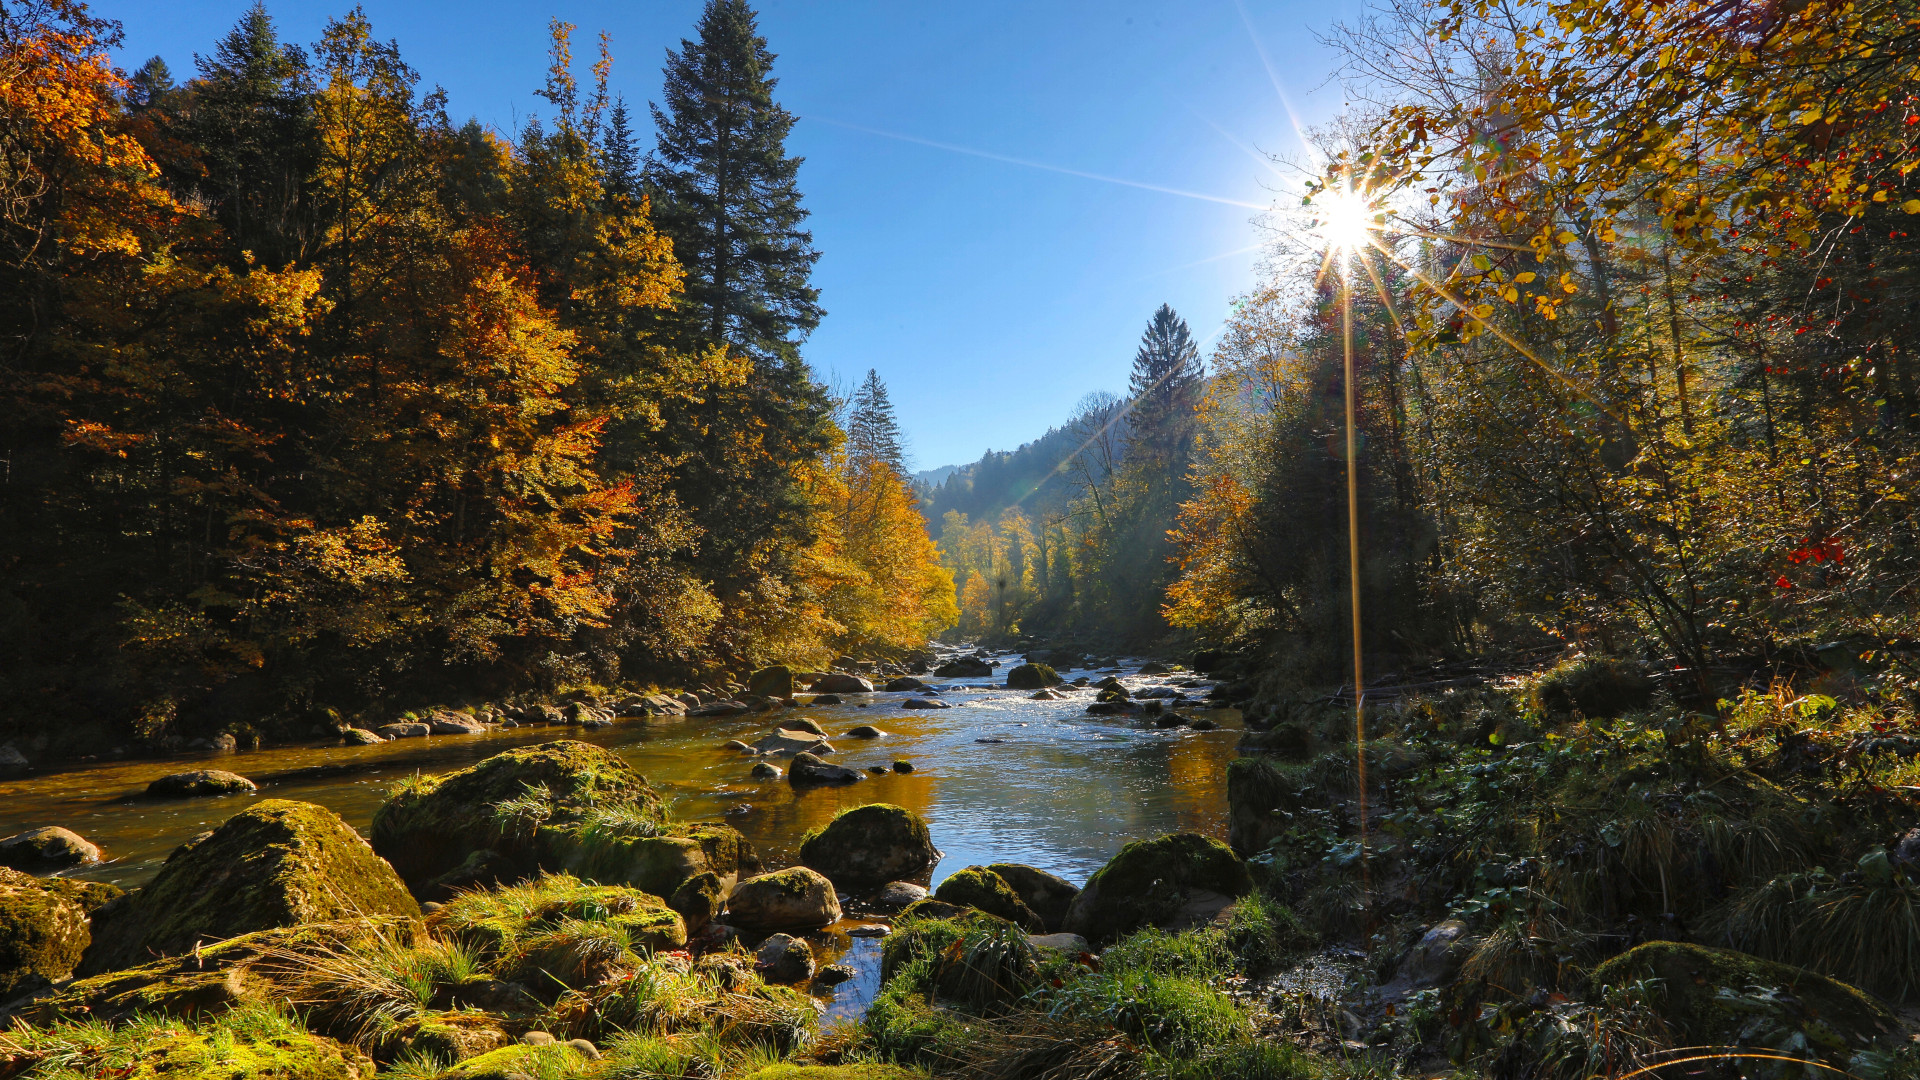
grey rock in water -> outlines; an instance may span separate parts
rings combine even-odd
[[[429,724],[430,735],[470,735],[483,733],[486,725],[472,718],[452,713],[438,713],[433,716]]]
[[[420,737],[430,734],[431,729],[428,724],[416,722],[397,722],[381,726],[375,731],[389,739]]]
[[[810,688],[814,693],[825,694],[870,693],[874,690],[873,684],[863,677],[842,673],[829,673],[814,683]]]
[[[25,769],[29,767],[29,760],[12,744],[0,745],[0,771],[12,771]]]
[[[870,725],[860,725],[848,730],[847,736],[853,738],[870,739],[883,737],[885,733]]]
[[[864,778],[860,773],[852,769],[829,763],[809,752],[800,752],[795,755],[789,771],[789,782],[796,786],[811,784],[840,784],[860,781]]]
[[[809,929],[830,925],[841,918],[841,910],[833,885],[824,875],[805,867],[793,867],[740,882],[729,895],[727,923],[750,930],[777,931]]]
[[[780,756],[806,753],[815,755],[835,753],[834,748],[822,738],[811,732],[788,729],[780,729],[752,744],[751,749],[761,756]]]
[[[750,771],[750,775],[755,779],[768,780],[779,780],[783,775],[782,769],[765,761],[755,762]]]
[[[340,730],[340,737],[343,744],[348,745],[373,745],[386,742],[386,737],[365,729],[354,727],[349,727]]]
[[[914,698],[903,702],[901,708],[915,710],[929,710],[953,708],[952,704],[941,700],[928,698]]]
[[[927,896],[929,891],[924,887],[907,881],[894,881],[884,886],[868,901],[874,909],[882,911],[897,911]]]

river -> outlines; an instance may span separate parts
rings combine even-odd
[[[251,751],[84,765],[64,772],[0,781],[0,836],[43,825],[64,825],[99,845],[109,861],[71,875],[136,887],[151,877],[174,847],[262,798],[296,799],[328,806],[365,833],[388,785],[408,773],[454,770],[511,747],[570,737],[614,749],[646,776],[679,819],[725,821],[752,840],[769,869],[794,863],[799,837],[849,805],[890,802],[923,814],[943,855],[933,881],[968,865],[1021,861],[1081,883],[1128,841],[1182,829],[1225,837],[1225,772],[1241,733],[1237,713],[1217,710],[1218,731],[1155,730],[1137,718],[1087,716],[1088,690],[1054,702],[966,679],[932,680],[955,709],[903,710],[903,693],[847,696],[845,704],[798,709],[828,732],[839,763],[858,769],[906,758],[916,765],[913,774],[887,773],[852,785],[795,790],[784,781],[761,782],[747,775],[752,761],[721,748],[731,738],[750,742],[774,726],[767,713],[719,719],[620,720],[601,730],[543,727],[399,740],[374,746],[286,745]],[[827,961],[842,957],[860,974],[829,997],[832,1015],[856,1015],[871,998],[878,975],[873,942],[844,935],[854,920],[821,936]],[[207,766],[238,772],[260,784],[257,795],[161,801],[144,797],[147,782],[170,773]],[[887,734],[873,741],[841,737],[858,724],[871,724]],[[1122,678],[1135,689],[1166,680],[1132,675],[1139,663],[1126,662]],[[999,656],[1001,674],[1020,659]]]

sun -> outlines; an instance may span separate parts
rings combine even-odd
[[[1324,241],[1332,253],[1351,254],[1368,246],[1374,233],[1379,230],[1379,212],[1369,199],[1359,192],[1333,185],[1318,192],[1310,199],[1315,218],[1311,227]]]

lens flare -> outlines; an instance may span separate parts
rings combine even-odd
[[[1320,191],[1311,198],[1311,205],[1316,215],[1312,227],[1334,254],[1351,254],[1368,246],[1372,237],[1380,228],[1382,215],[1378,208],[1360,192],[1334,186]]]

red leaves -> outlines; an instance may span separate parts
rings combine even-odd
[[[1789,553],[1789,560],[1795,564],[1811,561],[1817,564],[1831,561],[1838,564],[1844,561],[1844,549],[1838,540],[1827,539],[1816,541],[1810,538],[1802,541],[1801,546]]]

